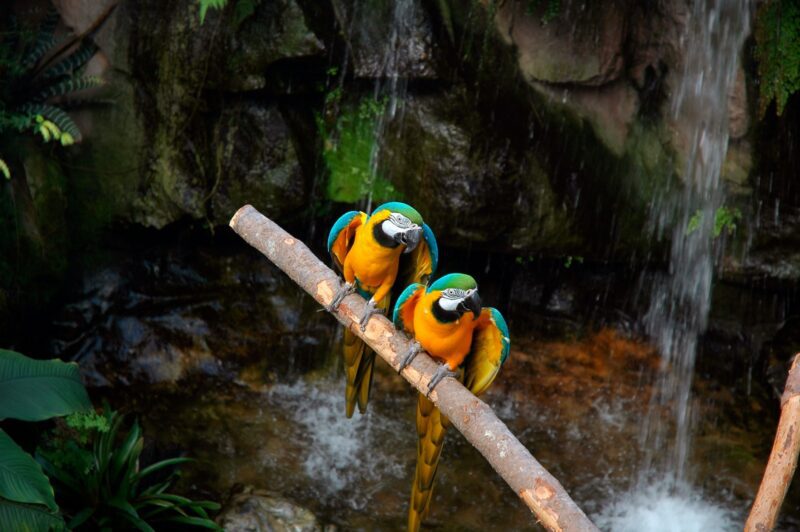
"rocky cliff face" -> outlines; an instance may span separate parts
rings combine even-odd
[[[88,140],[69,157],[81,170],[68,177],[104,199],[101,221],[121,220],[158,228],[189,217],[222,226],[237,206],[248,201],[282,220],[323,196],[325,173],[315,116],[326,111],[325,96],[338,89],[353,100],[371,95],[376,87],[396,99],[397,111],[381,129],[378,168],[403,198],[420,205],[436,223],[438,232],[457,245],[481,243],[491,248],[536,253],[580,253],[607,258],[649,250],[651,236],[641,234],[652,195],[677,183],[685,143],[669,109],[682,71],[681,37],[689,9],[683,0],[661,0],[657,2],[616,1],[602,7],[576,0],[561,2],[554,12],[547,2],[373,2],[368,6],[354,0],[255,2],[232,3],[224,12],[211,11],[202,25],[193,0],[165,4],[121,2],[96,38],[102,52],[96,68],[113,81],[116,105],[83,115]],[[730,100],[733,145],[726,166],[726,179],[739,194],[750,194],[747,178],[751,167],[746,81],[743,71]],[[75,32],[84,32],[111,3],[60,0],[56,4],[66,24]],[[336,68],[339,85],[331,85],[330,67]]]
[[[75,114],[87,138],[58,157],[33,155],[27,165],[31,215],[21,216],[34,240],[47,242],[44,260],[52,264],[72,246],[94,242],[113,225],[163,228],[174,223],[198,223],[212,229],[224,226],[234,210],[247,201],[283,223],[317,219],[342,208],[325,195],[328,172],[323,154],[330,139],[320,123],[334,123],[344,108],[339,103],[387,98],[388,104],[376,128],[374,169],[399,197],[421,208],[447,246],[505,252],[524,258],[579,256],[600,261],[633,262],[660,261],[665,247],[648,229],[652,200],[679,184],[686,142],[671,112],[685,61],[681,42],[689,7],[685,0],[616,0],[599,7],[590,2],[476,2],[471,0],[331,1],[283,0],[273,2],[232,0],[224,11],[211,11],[201,25],[196,1],[134,2],[124,0],[94,35],[100,50],[88,70],[109,80],[111,105],[88,108]],[[742,66],[729,101],[731,144],[723,175],[730,202],[754,222],[740,223],[725,271],[733,279],[776,275],[784,281],[798,278],[793,258],[782,257],[780,271],[769,265],[794,236],[793,211],[778,211],[781,200],[760,168],[753,168],[752,145],[764,147],[752,125],[749,77]],[[114,2],[55,1],[67,29],[84,33]],[[740,252],[747,241],[756,241],[762,251],[743,259]],[[366,193],[358,206],[367,207]]]

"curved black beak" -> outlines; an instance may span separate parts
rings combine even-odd
[[[480,316],[482,309],[480,297],[476,289],[471,294],[462,301],[459,305],[464,312],[471,311],[474,315],[476,319]]]
[[[396,233],[394,237],[397,242],[406,246],[404,253],[409,253],[417,247],[422,237],[423,229],[418,226],[414,226],[402,232]]]

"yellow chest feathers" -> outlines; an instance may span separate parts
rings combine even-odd
[[[376,287],[386,282],[393,283],[397,275],[402,250],[401,246],[390,248],[382,246],[376,241],[372,233],[374,229],[375,222],[371,221],[365,225],[358,228],[353,246],[344,261],[352,268],[355,275],[364,286]]]
[[[437,292],[424,295],[415,308],[414,317],[414,336],[426,351],[439,360],[451,363],[451,366],[458,366],[469,352],[471,348],[473,334],[476,323],[472,313],[466,313],[457,321],[445,323],[439,321],[433,314],[431,306],[438,297]]]

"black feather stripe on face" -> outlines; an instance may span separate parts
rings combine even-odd
[[[400,244],[396,240],[385,233],[382,228],[382,223],[376,223],[373,227],[373,236],[378,243],[379,244],[384,247],[391,248],[397,248]]]
[[[464,312],[457,310],[447,310],[443,308],[440,304],[441,296],[432,305],[432,312],[434,316],[439,322],[446,323],[450,323],[458,320]]]

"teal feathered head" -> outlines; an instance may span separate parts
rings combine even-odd
[[[373,210],[373,214],[385,209],[387,209],[391,212],[401,214],[417,225],[422,226],[423,224],[423,219],[419,212],[409,205],[402,202],[388,202],[377,207]]]
[[[442,291],[449,288],[463,290],[477,289],[477,283],[473,277],[469,275],[461,273],[453,273],[442,276],[438,279],[429,287],[428,292],[434,290],[438,290]]]
[[[467,274],[455,273],[443,276],[430,285],[427,292],[440,291],[441,295],[433,305],[433,314],[440,322],[450,322],[459,319],[465,312],[472,311],[476,319],[480,316],[482,308],[477,286],[475,279]]]

